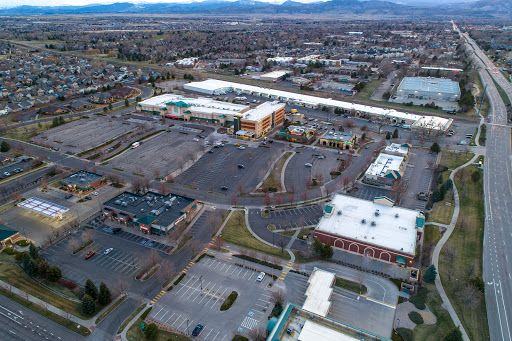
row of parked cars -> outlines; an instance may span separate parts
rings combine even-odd
[[[17,168],[11,171],[12,172],[7,172],[7,171],[3,173],[3,178],[5,178],[11,176],[11,175],[19,173],[23,171],[25,169],[21,168]]]

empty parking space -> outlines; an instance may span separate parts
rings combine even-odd
[[[196,163],[179,176],[176,180],[179,183],[197,188],[204,191],[212,191],[231,195],[238,192],[240,184],[243,192],[249,192],[262,180],[266,173],[276,154],[280,154],[278,150],[271,148],[252,148],[248,147],[241,151],[231,144],[228,144],[223,147],[210,149],[213,152],[204,154]],[[228,187],[224,191],[220,188],[224,186]],[[243,165],[243,168],[239,168],[238,165]]]
[[[204,328],[199,337],[207,341],[224,340],[232,340],[234,330],[244,335],[261,324],[266,324],[266,317],[273,306],[270,301],[270,293],[267,289],[271,277],[267,275],[261,283],[256,280],[260,272],[212,258],[206,257],[187,271],[187,275],[172,291],[165,294],[157,303],[150,313],[149,318],[171,328],[190,333],[198,323],[204,324]],[[233,290],[238,293],[238,298],[229,310],[220,313],[220,306]]]
[[[175,131],[170,132],[164,132],[157,135],[140,144],[138,148],[130,149],[119,156],[111,160],[111,166],[123,169],[127,172],[141,174],[151,178],[161,176],[165,176],[177,170],[186,163],[197,158],[201,155],[202,140],[198,141],[193,141],[196,135],[188,134],[181,134]]]
[[[359,198],[366,200],[373,201],[376,197],[388,195],[388,192],[392,192],[386,188],[382,188],[370,186],[364,184],[360,184],[357,186],[358,190],[354,191],[351,192],[350,195]]]
[[[115,237],[119,238],[135,243],[148,248],[155,249],[158,251],[164,252],[169,249],[169,245],[161,243],[155,240],[156,236],[147,236],[147,237],[134,233],[127,231],[130,229],[135,229],[130,227],[123,228],[120,232],[112,233],[112,227],[103,224],[97,228],[98,233],[110,234]]]
[[[279,211],[273,211],[269,212],[269,216],[266,220],[268,224],[274,224],[278,230],[281,229],[285,229],[298,228],[306,226],[313,226],[317,224],[319,219],[322,214],[322,208],[316,205],[314,206],[308,206],[294,209]]]

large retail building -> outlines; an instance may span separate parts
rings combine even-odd
[[[320,239],[323,243],[328,242],[335,248],[363,255],[386,262],[396,263],[402,266],[410,266],[415,256],[416,246],[422,235],[425,222],[425,217],[418,211],[393,206],[393,201],[385,197],[377,197],[374,201],[370,201],[344,195],[336,194],[330,203],[325,206],[323,216],[315,228],[314,237]]]

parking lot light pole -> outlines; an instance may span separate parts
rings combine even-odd
[[[201,294],[203,290],[202,281],[202,276],[200,276],[199,280],[200,278],[201,288]]]
[[[189,320],[188,319],[186,320],[187,324],[187,334],[189,335],[190,334],[189,329]]]

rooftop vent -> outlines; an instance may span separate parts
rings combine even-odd
[[[379,209],[378,208],[375,212],[375,216],[379,216],[380,214]]]
[[[395,218],[399,218],[399,214],[397,212],[395,215]]]
[[[119,205],[121,204],[121,201],[120,200],[116,200],[114,203],[114,204]]]
[[[364,220],[363,218],[361,221],[362,224],[365,224],[366,222],[365,218]]]
[[[342,215],[342,211],[340,210],[338,210],[337,214],[340,215]]]
[[[376,225],[375,221],[372,221],[371,224],[371,226],[376,226]]]

